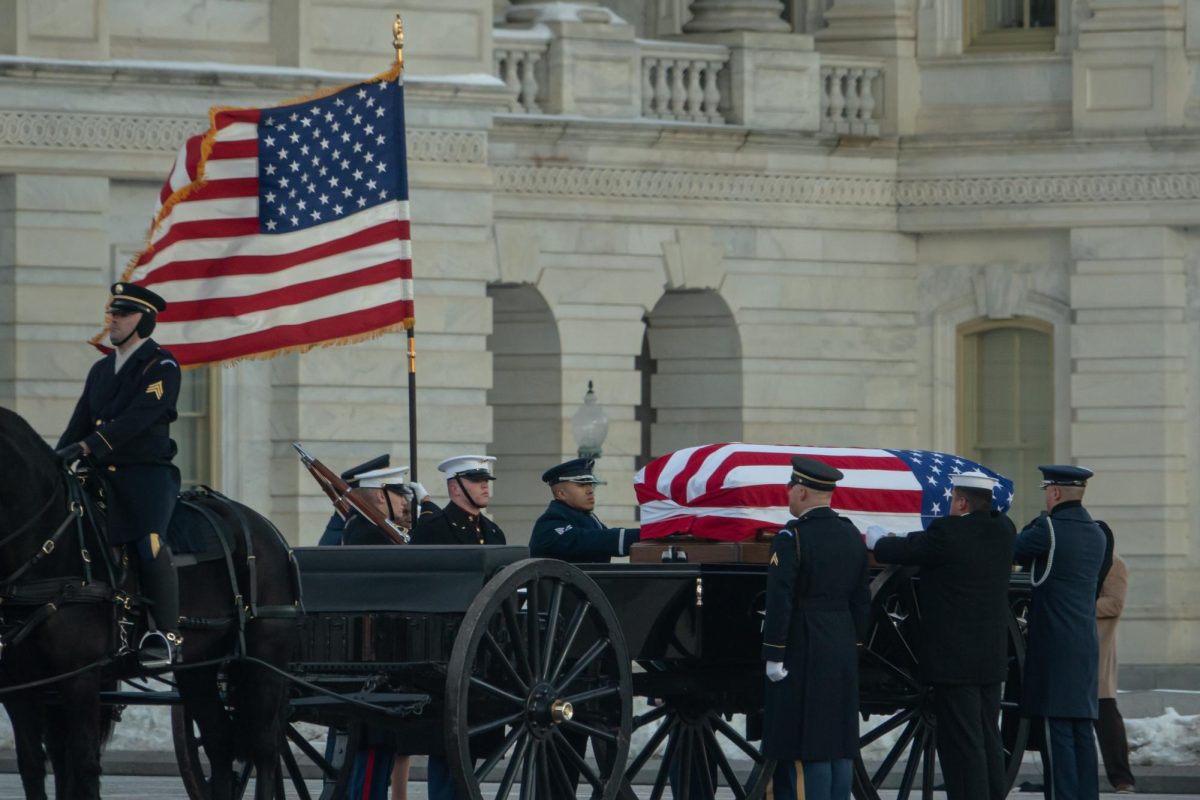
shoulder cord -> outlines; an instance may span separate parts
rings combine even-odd
[[[1040,587],[1048,578],[1050,574],[1054,555],[1056,541],[1055,536],[1055,532],[1051,518],[1048,514],[1046,518],[1050,539],[1050,545],[1047,557],[1045,570],[1040,580],[1035,576],[1036,559],[1031,564],[1030,570],[1032,587]]]

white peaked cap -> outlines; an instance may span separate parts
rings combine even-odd
[[[445,459],[437,465],[437,469],[446,474],[448,479],[460,475],[466,477],[485,476],[490,480],[495,480],[492,471],[492,465],[497,461],[496,457],[481,455],[460,455]]]
[[[976,469],[971,471],[951,475],[951,482],[952,486],[960,488],[985,490],[989,491],[993,491],[999,480]]]
[[[357,474],[353,477],[358,483],[359,488],[384,488],[385,486],[406,483],[409,467],[403,466],[392,468],[385,468]]]

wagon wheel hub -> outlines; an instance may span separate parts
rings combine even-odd
[[[546,736],[554,726],[570,721],[574,715],[574,707],[571,702],[560,697],[553,687],[545,683],[540,683],[531,689],[526,705],[526,713],[531,729],[536,736]]]

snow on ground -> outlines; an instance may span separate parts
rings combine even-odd
[[[1174,708],[1168,707],[1163,715],[1154,718],[1126,720],[1126,729],[1130,750],[1131,765],[1139,766],[1190,766],[1200,764],[1200,715],[1183,716],[1177,713]]]

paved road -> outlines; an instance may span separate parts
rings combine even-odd
[[[105,777],[102,787],[103,797],[107,800],[188,800],[178,779],[174,777],[152,776],[132,776],[114,775]],[[0,779],[0,800],[16,800],[22,796],[20,783],[17,775],[1,774]],[[1142,794],[1137,796],[1149,800],[1195,800],[1196,795],[1168,794]],[[409,800],[428,800],[423,783],[410,787]],[[1019,800],[1040,798],[1041,794],[1013,793],[1010,797],[1014,800]],[[650,787],[635,787],[639,798],[649,798]],[[309,786],[314,798],[319,796],[319,785],[312,781]],[[895,792],[884,792],[884,800],[893,800]],[[1103,798],[1117,798],[1117,795],[1101,794]],[[485,798],[490,795],[485,790]],[[945,798],[939,793],[937,798]],[[579,797],[588,797],[583,793]]]

